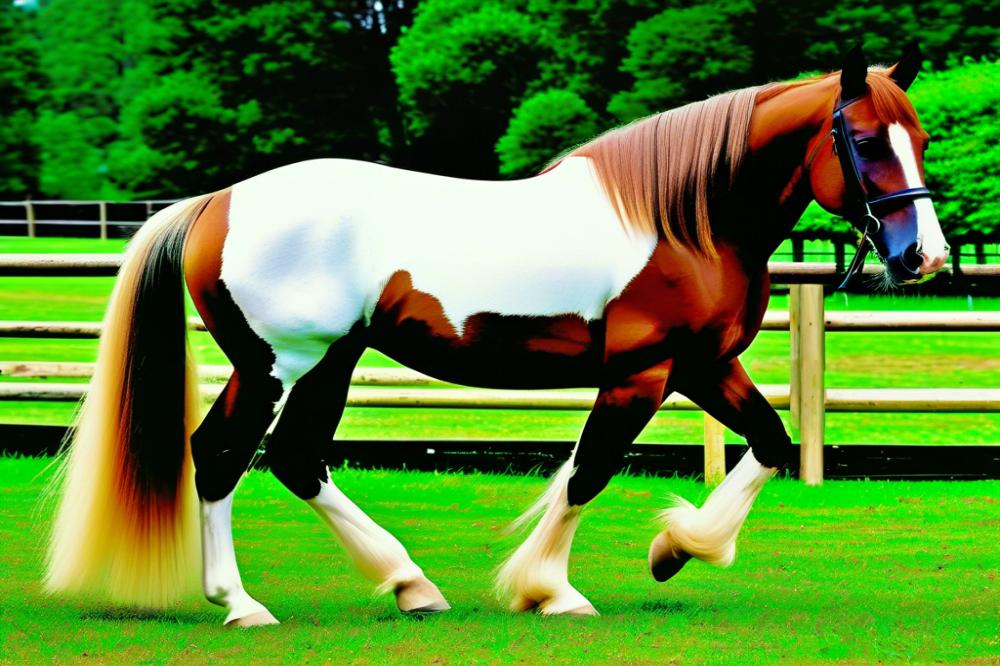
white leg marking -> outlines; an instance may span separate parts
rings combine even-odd
[[[542,614],[597,614],[590,602],[568,582],[568,562],[573,538],[580,519],[581,507],[570,507],[567,498],[568,483],[573,471],[572,458],[554,476],[548,489],[536,503],[514,524],[519,526],[544,510],[542,517],[529,536],[502,567],[498,574],[498,591],[511,597],[511,609],[521,611],[537,607]]]
[[[667,527],[664,533],[675,552],[679,551],[712,564],[728,566],[735,560],[735,542],[740,529],[764,483],[772,477],[776,469],[762,466],[749,450],[720,485],[713,491],[700,509],[682,498],[674,496],[675,505],[660,514]]]
[[[931,200],[926,198],[914,200],[917,217],[917,236],[918,250],[925,258],[924,265],[920,267],[923,274],[933,272],[943,266],[947,258],[949,249]],[[887,128],[890,144],[900,163],[903,170],[907,188],[924,187],[917,163],[911,137],[905,128],[900,123],[893,123]]]
[[[231,516],[233,493],[216,502],[201,501],[203,566],[203,587],[205,595],[210,602],[224,607],[229,611],[225,621],[228,624],[253,615],[262,613],[270,617],[266,608],[254,599],[244,590],[237,565],[232,537]]]
[[[423,572],[410,558],[402,544],[388,532],[377,524],[332,483],[321,482],[321,490],[317,497],[307,502],[333,530],[362,574],[377,583],[379,592],[395,590],[401,586],[424,578]]]

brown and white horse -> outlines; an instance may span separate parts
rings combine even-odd
[[[599,393],[574,452],[527,517],[542,515],[528,538],[506,563],[498,576],[513,609],[591,615],[595,608],[568,581],[568,557],[582,509],[621,467],[623,453],[672,391],[683,393],[749,442],[750,450],[700,509],[683,502],[666,511],[665,530],[652,542],[650,562],[654,577],[664,581],[692,557],[723,565],[733,561],[736,536],[762,484],[790,460],[792,449],[779,417],[749,379],[738,359],[759,330],[769,295],[767,260],[813,199],[865,227],[893,282],[920,280],[945,264],[947,248],[921,177],[926,137],[904,92],[919,68],[919,53],[912,49],[893,68],[869,70],[858,48],[839,74],[730,92],[615,129],[580,147],[536,177],[514,182],[476,182],[335,159],[294,164],[172,206],[153,217],[131,243],[108,309],[97,368],[64,467],[62,496],[49,549],[47,588],[56,591],[97,590],[120,602],[152,606],[172,600],[201,561],[207,599],[227,609],[226,623],[246,626],[277,621],[240,583],[230,525],[234,489],[270,427],[266,457],[276,477],[327,521],[362,572],[395,597],[402,611],[439,611],[449,605],[396,538],[375,523],[334,485],[324,460],[343,410],[353,368],[366,347],[375,348],[410,367],[451,382],[497,388],[598,387]],[[235,369],[227,385],[199,426],[196,386],[185,349],[184,282],[203,320]]]

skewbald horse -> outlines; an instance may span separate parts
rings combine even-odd
[[[582,509],[621,467],[624,452],[672,391],[680,391],[748,442],[750,449],[700,509],[682,500],[664,512],[664,528],[651,545],[649,560],[654,578],[665,581],[692,557],[723,566],[733,562],[736,536],[764,482],[791,460],[794,450],[777,414],[751,382],[737,358],[759,331],[769,294],[768,259],[812,200],[854,221],[886,265],[885,280],[899,284],[924,279],[945,264],[948,250],[923,183],[922,158],[928,140],[904,92],[917,74],[921,59],[915,45],[893,67],[869,69],[859,48],[853,49],[840,73],[730,92],[615,129],[569,153],[536,177],[512,182],[469,182],[334,158],[294,164],[164,209],[146,223],[129,247],[107,311],[96,371],[60,476],[62,496],[50,542],[46,584],[49,591],[99,591],[118,602],[155,607],[175,598],[201,562],[204,595],[227,610],[226,623],[245,627],[277,620],[242,587],[230,528],[233,492],[270,427],[266,458],[276,477],[327,521],[361,572],[394,596],[401,611],[441,611],[450,606],[400,543],[337,489],[324,460],[342,413],[353,368],[367,346],[406,365],[449,382],[496,388],[598,387],[598,396],[570,460],[556,473],[548,490],[521,520],[541,519],[498,574],[511,608],[551,614],[595,614],[594,606],[568,582],[568,558]],[[232,377],[199,426],[197,384],[186,348],[185,283],[209,331],[234,366]]]

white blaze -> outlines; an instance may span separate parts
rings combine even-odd
[[[948,248],[931,200],[927,198],[920,198],[913,201],[917,216],[917,242],[920,253],[930,259],[947,257]],[[907,188],[924,187],[917,164],[911,137],[906,129],[900,123],[893,123],[887,128],[890,144],[902,167]]]

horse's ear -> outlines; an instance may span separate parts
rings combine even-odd
[[[912,40],[905,46],[903,54],[900,59],[888,72],[888,74],[902,90],[906,91],[915,79],[921,67],[923,58],[921,50],[916,40]]]
[[[841,100],[845,101],[863,96],[867,89],[866,79],[867,75],[867,64],[861,42],[854,45],[846,55],[840,78],[841,90]]]

